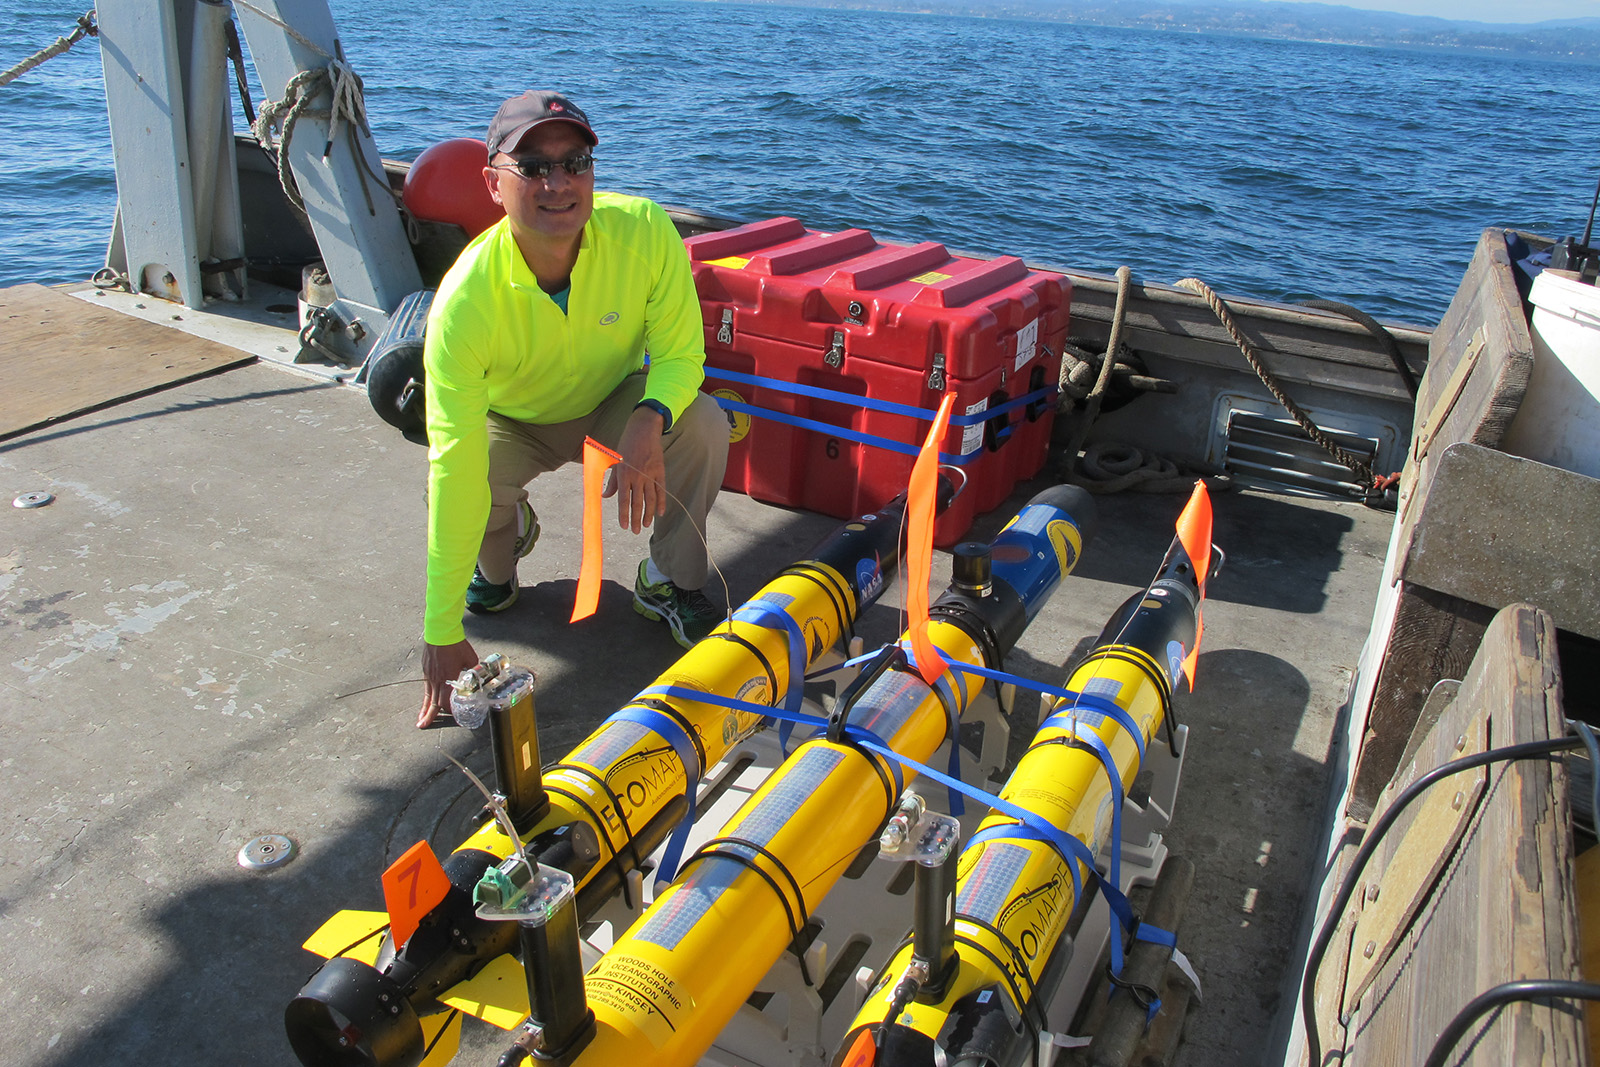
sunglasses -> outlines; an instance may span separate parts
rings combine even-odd
[[[531,180],[546,179],[558,166],[568,174],[575,177],[588,173],[592,168],[594,161],[592,154],[585,153],[571,156],[564,160],[556,161],[528,159],[518,159],[509,164],[494,165],[493,169],[518,172],[522,177]]]

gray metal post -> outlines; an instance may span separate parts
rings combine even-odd
[[[213,269],[216,263],[240,259],[244,253],[227,70],[226,28],[232,16],[226,0],[195,0],[192,7],[192,32],[180,66],[186,88],[187,134],[193,195],[196,247],[199,254],[203,292],[213,296],[245,295],[245,271],[242,265],[228,270]],[[184,26],[179,22],[180,49]]]
[[[329,137],[328,119],[300,118],[287,153],[326,267],[339,298],[376,309],[385,316],[406,296],[423,287],[398,211],[390,197],[379,154],[369,133],[355,127],[355,153],[344,133],[335,140],[326,159],[322,156]],[[234,5],[265,93],[275,100],[281,99],[290,80],[302,71],[326,68],[341,52],[333,17],[325,0],[234,0]],[[326,109],[329,96],[325,93],[312,106]],[[381,330],[382,322],[371,323],[370,337]]]
[[[226,53],[224,30],[229,15],[225,0],[105,0],[97,8],[118,191],[118,207],[106,263],[140,291],[200,308],[206,295],[242,296],[246,290],[242,266],[229,271],[206,272],[206,264],[237,259],[243,255],[243,237],[225,73]]]
[[[168,0],[100,0],[96,7],[118,192],[117,232],[113,235],[107,265],[126,274],[134,288],[197,308],[203,304],[193,206],[193,197],[178,39],[178,13]]]

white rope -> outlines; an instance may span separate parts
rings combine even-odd
[[[274,24],[283,30],[299,43],[324,58],[332,58],[329,53],[274,15],[251,3],[247,0],[232,0],[236,6],[241,7]]]
[[[304,211],[304,204],[290,170],[288,149],[298,120],[302,118],[326,119],[330,125],[322,156],[326,163],[336,137],[350,126],[358,127],[365,133],[370,133],[364,103],[362,80],[348,64],[332,58],[327,68],[302,71],[289,80],[281,101],[270,101],[263,105],[258,115],[254,131],[259,142],[270,151],[274,150],[273,131],[281,127],[281,141],[277,148],[280,181],[290,201],[297,209]],[[310,102],[324,92],[330,95],[330,107],[313,109]],[[352,136],[352,150],[360,158],[360,151]]]
[[[371,133],[365,107],[362,81],[351,66],[340,57],[333,56],[278,17],[247,0],[233,0],[236,5],[277,26],[303,46],[328,61],[325,68],[300,71],[289,80],[281,101],[264,104],[253,128],[258,141],[268,152],[273,151],[273,131],[281,126],[281,142],[276,151],[280,182],[289,201],[299,212],[306,209],[290,168],[288,149],[297,120],[303,117],[326,119],[329,125],[321,159],[327,165],[335,139],[342,133],[348,133],[351,151],[357,162],[369,213],[377,214],[369,184],[369,176],[400,205],[400,199],[384,175],[374,173],[352,129],[357,128],[369,137]],[[410,241],[418,242],[416,223],[401,207]],[[327,91],[330,101],[328,108],[312,108],[309,101]]]
[[[332,100],[328,139],[329,147],[347,122],[352,122],[364,132],[369,132],[362,90],[362,81],[352,68],[342,60],[331,59],[328,66]],[[325,149],[324,160],[328,156]]]
[[[63,54],[86,35],[98,35],[99,30],[94,20],[95,11],[92,9],[78,20],[79,28],[68,37],[58,37],[54,43],[0,74],[0,86],[5,86],[24,74],[56,56]]]

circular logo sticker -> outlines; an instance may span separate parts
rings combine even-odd
[[[1081,535],[1073,524],[1065,520],[1057,519],[1048,523],[1046,530],[1050,542],[1055,552],[1062,575],[1070,572],[1081,550]]]
[[[723,409],[729,424],[729,444],[735,444],[743,440],[749,432],[751,423],[750,415],[746,412]],[[712,396],[741,403],[745,402],[743,396],[731,389],[720,389],[713,392]]]
[[[603,326],[611,325],[617,322],[620,317],[617,312],[613,311],[607,313],[599,320],[599,324]]]

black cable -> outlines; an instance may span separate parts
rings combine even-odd
[[[225,25],[226,47],[226,54],[233,67],[243,113],[252,130],[256,122],[256,114],[251,97],[242,54],[242,46],[237,27],[231,17]]]
[[[1584,1000],[1600,1000],[1600,983],[1550,979],[1525,979],[1501,984],[1477,996],[1450,1021],[1431,1050],[1423,1067],[1442,1067],[1461,1038],[1482,1015],[1511,1002],[1551,998],[1566,998]]]
[[[1586,722],[1572,720],[1571,724],[1583,740],[1590,758],[1591,796],[1590,821],[1600,834],[1600,743],[1591,727]]]
[[[877,1051],[881,1053],[883,1042],[891,1025],[893,1025],[917,991],[920,985],[916,979],[908,975],[900,981],[893,994],[888,1011],[874,1034],[874,1046]]]
[[[529,1051],[522,1046],[514,1043],[503,1053],[497,1062],[497,1067],[514,1067],[529,1057]]]
[[[1329,911],[1327,920],[1308,956],[1302,987],[1301,1006],[1311,1067],[1321,1067],[1323,1056],[1315,1018],[1315,978],[1364,868],[1384,836],[1408,805],[1439,780],[1459,772],[1492,763],[1548,754],[1574,748],[1583,743],[1578,737],[1564,737],[1513,745],[1478,753],[1442,764],[1422,776],[1401,792],[1369,830]]]
[[[1418,398],[1419,384],[1414,374],[1403,358],[1396,340],[1390,331],[1365,312],[1350,305],[1335,301],[1314,299],[1300,302],[1301,306],[1338,313],[1363,326],[1378,342],[1402,379],[1413,401]]]
[[[1600,208],[1600,183],[1597,183],[1595,194],[1592,202],[1590,215],[1585,229],[1582,244],[1587,248],[1592,232],[1597,208]]]

